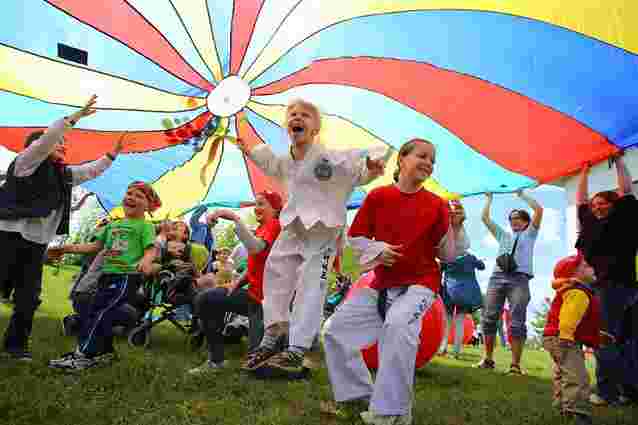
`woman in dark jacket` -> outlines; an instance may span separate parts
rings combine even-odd
[[[618,191],[601,191],[588,200],[588,179],[590,164],[585,164],[581,173],[577,194],[578,215],[580,230],[577,247],[583,254],[587,262],[594,267],[597,280],[596,288],[601,300],[601,334],[604,345],[596,351],[597,365],[597,380],[598,394],[592,394],[591,402],[599,405],[621,403],[628,398],[635,398],[638,381],[638,371],[629,369],[636,362],[631,347],[636,341],[636,330],[627,325],[638,324],[638,286],[636,274],[636,257],[638,242],[635,236],[638,231],[638,201],[632,193],[632,180],[622,156],[614,157],[618,179]]]

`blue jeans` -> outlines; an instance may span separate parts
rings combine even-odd
[[[616,402],[621,393],[630,392],[638,385],[638,364],[636,343],[638,335],[638,286],[629,287],[608,282],[598,288],[601,306],[601,329],[616,337],[616,343],[600,347],[595,353],[597,361],[596,374],[598,395],[609,402]]]
[[[100,279],[97,292],[87,311],[80,312],[86,316],[86,320],[81,324],[81,329],[78,338],[78,345],[81,352],[90,357],[114,351],[113,342],[113,324],[125,321],[129,318],[122,308],[127,303],[139,284],[139,277],[132,277],[128,275],[103,275]]]
[[[527,308],[531,298],[529,287],[530,276],[521,273],[507,274],[499,272],[495,272],[490,278],[485,299],[485,306],[483,310],[482,325],[484,335],[489,336],[495,336],[497,332],[497,325],[501,317],[506,298],[508,300],[512,317],[511,330],[512,337],[525,341],[527,335],[526,320]]]

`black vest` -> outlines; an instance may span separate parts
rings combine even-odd
[[[54,210],[62,208],[63,212],[62,220],[57,230],[57,234],[67,234],[69,230],[72,182],[72,175],[70,169],[65,166],[58,166],[48,159],[43,161],[32,175],[23,177],[15,177],[14,172],[15,161],[11,163],[7,171],[6,181],[0,188],[0,220],[15,220],[25,218],[41,218],[46,217]]]

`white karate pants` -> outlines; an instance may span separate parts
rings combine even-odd
[[[329,375],[336,402],[365,398],[370,398],[370,411],[379,415],[405,415],[411,412],[415,371],[415,363],[419,345],[423,317],[431,307],[435,299],[435,293],[425,286],[413,285],[403,295],[397,287],[388,291],[388,307],[384,323],[380,317],[377,306],[378,292],[370,288],[360,288],[346,300],[329,319],[324,327],[324,344]],[[379,367],[374,385],[369,371],[364,363],[360,350],[373,344],[378,339],[379,350]]]
[[[320,330],[328,282],[328,276],[336,248],[336,242],[339,229],[325,227],[319,223],[306,231],[299,222],[295,221],[284,229],[274,244],[267,259],[264,272],[264,299],[263,303],[264,323],[267,330],[271,325],[289,322],[289,345],[306,349],[310,349],[316,336]],[[291,312],[289,308],[294,295],[294,301]]]

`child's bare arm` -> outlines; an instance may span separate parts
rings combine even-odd
[[[144,255],[142,259],[137,266],[137,270],[148,276],[152,275],[154,270],[153,264],[153,260],[155,259],[156,254],[156,250],[154,246],[151,246],[145,249]]]

